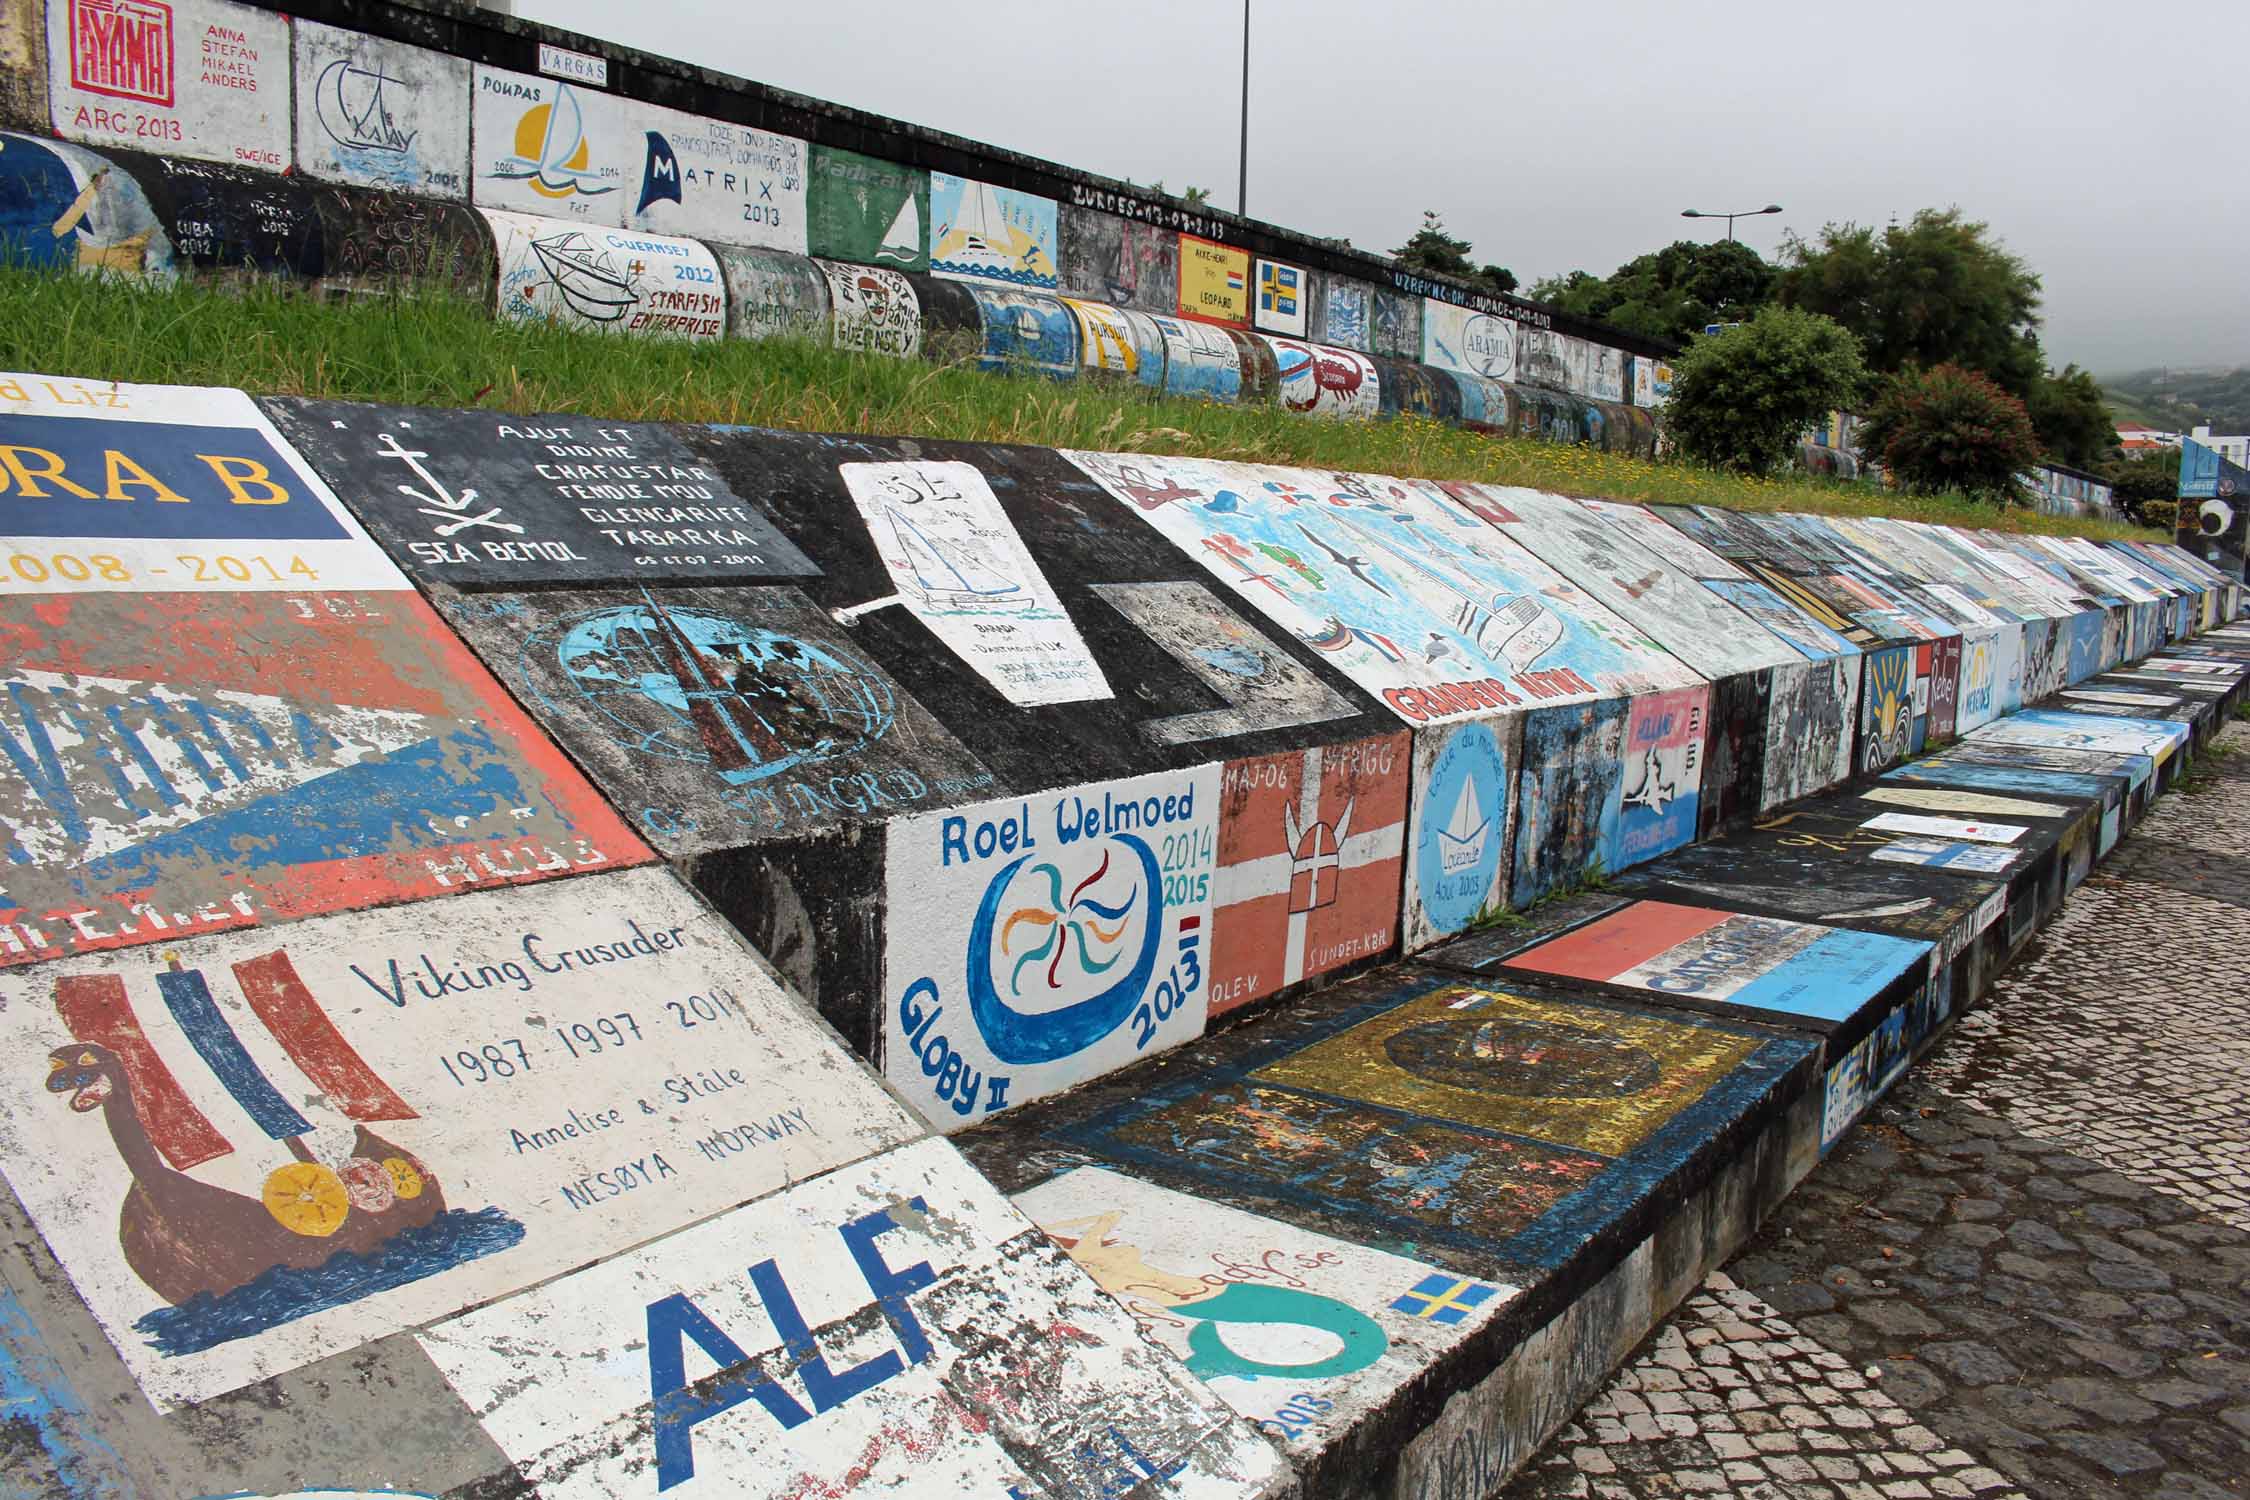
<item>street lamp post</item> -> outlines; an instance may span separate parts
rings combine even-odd
[[[1244,0],[1240,151],[1238,177],[1238,215],[1246,216],[1246,196],[1250,50],[1250,27],[1251,23],[1250,0]]]
[[[1782,205],[1770,204],[1760,209],[1731,212],[1702,211],[1693,209],[1682,211],[1681,217],[1692,218],[1724,218],[1727,222],[1726,239],[1734,240],[1734,221],[1738,218],[1783,213]]]

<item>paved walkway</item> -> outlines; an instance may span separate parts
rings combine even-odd
[[[2151,1496],[2174,1500],[2250,1496],[2250,877],[2250,725],[2237,724],[2086,885],[1998,987],[1788,1201],[1749,1250],[1686,1305],[1506,1493],[1508,1500],[1724,1495],[1760,1500]]]

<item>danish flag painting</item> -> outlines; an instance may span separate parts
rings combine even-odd
[[[1213,899],[1210,1006],[1216,1016],[1302,980],[1387,951],[1396,941],[1411,756],[1409,736],[1403,734],[1227,763],[1222,779],[1219,857]]]

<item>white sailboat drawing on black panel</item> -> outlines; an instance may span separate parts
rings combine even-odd
[[[909,565],[915,586],[930,604],[960,606],[1015,604],[1028,598],[1024,583],[999,572],[988,557],[973,556],[960,545],[935,539],[893,507],[885,512],[897,547]]]
[[[1482,861],[1491,832],[1491,816],[1481,807],[1475,777],[1463,778],[1460,791],[1446,824],[1439,829],[1439,861],[1442,874],[1451,876],[1475,869]]]

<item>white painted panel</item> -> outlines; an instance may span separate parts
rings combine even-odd
[[[703,240],[806,253],[807,145],[795,137],[633,101],[617,100],[615,106],[629,166],[633,140],[639,140],[638,186],[631,188],[626,223],[630,227]]]
[[[887,827],[884,1067],[893,1084],[934,1124],[949,1131],[1194,1039],[1205,1027],[1212,885],[1216,865],[1220,767],[1213,765],[1014,798],[894,821]]]
[[[220,0],[51,0],[47,7],[50,112],[58,134],[87,143],[281,170],[290,162],[290,47],[288,22],[279,15]]]
[[[24,373],[0,373],[0,444],[13,446],[32,483],[12,482],[0,497],[0,535],[13,553],[0,593],[185,591],[210,592],[408,589],[406,580],[246,395],[233,389],[102,383]]]
[[[622,101],[583,84],[516,73],[477,64],[473,76],[471,199],[480,206],[623,228],[645,154],[645,141],[630,125]]]
[[[1144,1342],[1127,1317],[944,1142],[925,1141],[814,1180],[645,1248],[424,1332],[421,1346],[546,1500],[614,1500],[615,1496],[786,1497],[863,1493],[1056,1499],[1127,1492],[1206,1499],[1274,1494],[1287,1484],[1282,1458],[1166,1355]]]
[[[694,241],[489,209],[480,210],[492,227],[498,263],[496,314],[505,319],[548,322],[589,331],[706,340],[719,339],[725,331],[726,296],[717,261],[706,247]]]
[[[19,1064],[0,1073],[0,1168],[147,1395],[161,1408],[205,1398],[532,1284],[802,1178],[915,1137],[918,1128],[822,1025],[671,874],[654,868],[457,897],[49,965],[13,982],[0,1016],[0,1052]]]
[[[410,45],[301,20],[296,22],[295,111],[298,168],[312,177],[366,187],[456,200],[468,196],[471,65],[465,60]]]
[[[1515,379],[1517,326],[1513,320],[1444,302],[1425,299],[1423,323],[1423,363],[1506,382]]]
[[[918,296],[903,274],[890,270],[822,260],[816,261],[828,283],[831,299],[831,325],[834,344],[839,348],[912,359],[920,350],[921,320]]]

